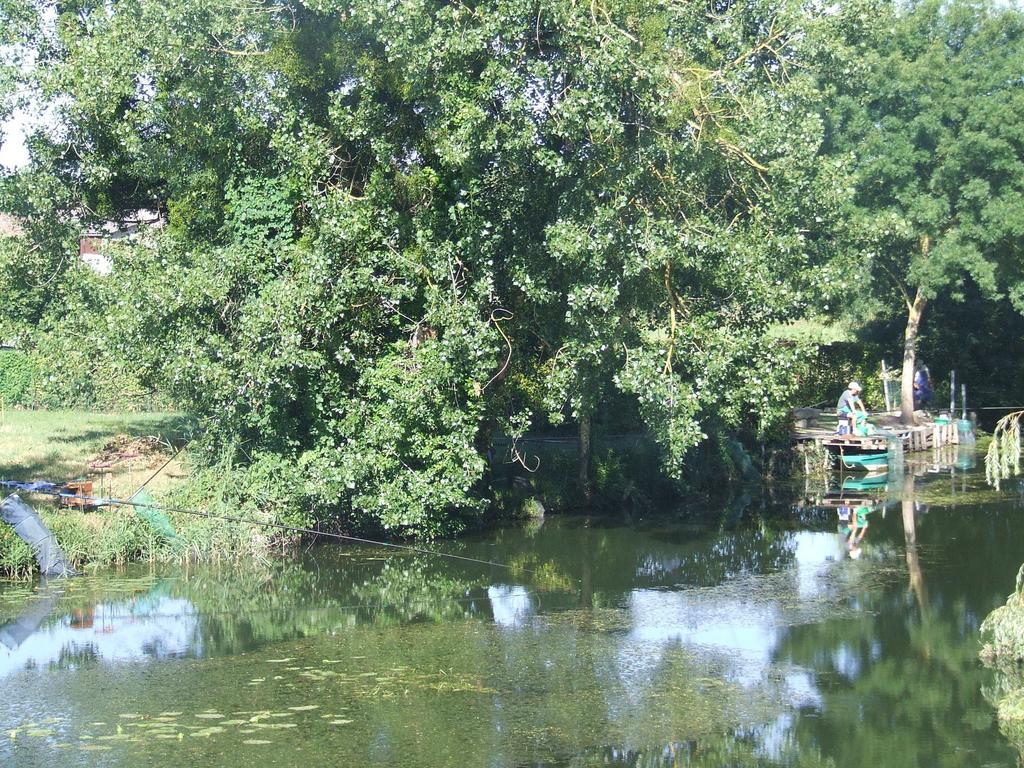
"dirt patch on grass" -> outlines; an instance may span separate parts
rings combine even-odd
[[[88,462],[88,467],[95,470],[108,469],[130,460],[139,469],[159,467],[171,454],[172,448],[160,438],[153,436],[134,437],[126,434],[118,434],[103,446],[98,455]]]

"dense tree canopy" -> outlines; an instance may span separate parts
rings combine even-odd
[[[828,310],[858,282],[848,260],[868,232],[877,263],[926,297],[959,268],[994,286],[993,252],[1011,247],[1017,146],[1012,122],[993,133],[1013,84],[984,69],[982,51],[1015,40],[1017,16],[969,7],[894,10],[880,2],[854,2],[818,11],[806,4],[760,0],[689,3],[637,0],[578,3],[569,0],[221,2],[210,0],[123,0],[33,6],[36,42],[27,85],[54,112],[54,123],[31,138],[33,163],[3,180],[3,205],[27,223],[23,249],[41,264],[11,282],[20,299],[37,289],[22,315],[58,337],[71,331],[170,394],[202,421],[211,464],[242,469],[263,499],[314,522],[333,521],[428,536],[457,528],[486,505],[489,452],[498,433],[513,437],[511,459],[530,465],[513,440],[532,429],[577,424],[585,446],[595,415],[652,435],[668,477],[682,478],[697,446],[731,433],[762,439],[778,428],[813,359],[811,345],[786,332],[788,322]],[[72,252],[77,231],[144,210],[158,211],[167,224],[115,246],[115,272],[107,279],[82,278]],[[943,100],[958,99],[957,119],[943,117],[940,171],[899,154],[916,151],[916,94]],[[983,175],[1002,202],[993,206],[957,186],[963,174]],[[926,80],[928,53],[957,63],[939,87]],[[991,110],[970,101],[962,79],[976,74],[991,92]],[[926,233],[932,260],[890,266]],[[935,223],[940,196],[959,213],[955,236]],[[972,56],[948,54],[954,29],[963,29]],[[41,274],[58,277],[59,290],[38,296]],[[581,456],[580,483],[587,492],[588,456]],[[992,156],[1007,167],[980,174]],[[966,131],[981,144],[955,141]]]

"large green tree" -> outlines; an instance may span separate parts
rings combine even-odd
[[[856,208],[851,215],[852,232],[877,281],[875,292],[883,296],[887,284],[905,309],[902,381],[903,422],[912,423],[913,381],[919,332],[927,304],[942,292],[960,293],[968,277],[990,296],[1006,290],[1019,311],[1024,308],[1024,285],[1021,281],[1021,238],[1024,233],[1024,115],[1024,16],[1000,3],[927,0],[900,6],[879,5],[877,22],[864,30],[859,40],[863,61],[844,78],[825,72],[837,94],[830,116],[830,152],[857,158]],[[868,275],[851,252],[848,272],[858,278]],[[863,283],[849,286],[852,292],[868,289]]]
[[[211,457],[246,467],[305,516],[425,535],[453,529],[482,508],[485,455],[495,430],[519,434],[539,420],[574,420],[585,438],[592,414],[612,397],[632,404],[660,444],[667,473],[681,477],[689,454],[710,432],[743,429],[762,435],[780,420],[801,350],[768,332],[806,310],[831,275],[820,230],[842,193],[842,161],[817,157],[824,130],[812,65],[829,43],[800,5],[757,0],[700,5],[638,0],[585,4],[564,1],[227,3],[199,0],[60,3],[34,82],[59,115],[55,128],[32,139],[34,164],[7,183],[17,207],[30,219],[103,220],[145,207],[163,212],[168,225],[123,247],[101,297],[106,331],[156,384],[169,387],[205,424]],[[588,485],[585,455],[579,480]]]

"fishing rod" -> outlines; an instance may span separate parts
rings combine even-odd
[[[141,507],[161,511],[235,523],[273,528],[284,531],[316,537],[321,536],[341,540],[407,551],[415,553],[448,558],[506,569],[512,571],[517,570],[533,574],[540,573],[534,569],[459,555],[408,545],[397,544],[344,534],[319,530],[269,521],[255,521],[236,516],[204,512],[199,510],[120,499],[68,494],[55,491],[36,490],[28,492],[56,497],[64,500],[88,502],[95,506],[122,506]]]
[[[184,451],[188,444],[187,440],[180,448],[176,451],[151,474],[139,487],[135,492],[131,494],[129,498],[134,498],[173,461]]]

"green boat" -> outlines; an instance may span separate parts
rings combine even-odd
[[[849,469],[863,469],[869,471],[876,471],[887,467],[888,463],[888,455],[885,451],[875,453],[851,454],[840,454],[839,458],[843,466]]]
[[[888,472],[877,474],[870,474],[859,478],[849,477],[843,479],[842,486],[842,490],[847,491],[867,490],[884,486],[888,481]]]

